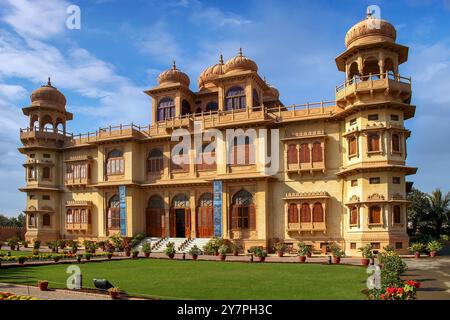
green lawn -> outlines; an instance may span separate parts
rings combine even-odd
[[[12,250],[14,251],[8,250],[0,250],[0,253],[7,257],[9,251],[10,253],[11,251],[11,255],[14,256],[28,256],[32,255],[32,252],[30,251],[20,251]]]
[[[133,260],[110,261],[93,263],[85,263],[80,265],[83,276],[83,287],[93,287],[92,278],[105,278],[129,294],[163,298],[190,299],[366,299],[360,291],[364,289],[367,276],[364,268],[351,266],[290,263],[231,263],[215,261],[175,261],[163,259],[141,259]],[[68,275],[66,271],[68,264],[57,264],[46,266],[29,266],[10,268],[2,268],[0,272],[0,282],[36,285],[38,280],[46,280],[50,282],[49,287],[58,288],[64,288]]]

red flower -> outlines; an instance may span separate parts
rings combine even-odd
[[[400,295],[404,293],[404,292],[403,288],[400,288],[400,286],[397,290],[397,294],[401,294]]]
[[[390,294],[388,295],[394,294],[397,290],[397,288],[393,287],[389,287],[387,288],[386,289],[386,293]]]
[[[380,294],[380,299],[385,300],[385,294]]]
[[[406,281],[406,283],[407,285],[412,286],[416,288],[420,288],[420,283],[413,280],[410,280]]]

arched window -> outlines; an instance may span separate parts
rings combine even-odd
[[[397,205],[393,207],[393,218],[394,224],[400,224],[401,222],[401,210],[400,206]]]
[[[172,152],[171,159],[171,169],[174,171],[182,171],[186,172],[189,171],[189,155],[184,153],[184,149],[180,149],[178,154]]]
[[[306,143],[304,143],[300,145],[300,162],[303,163],[309,163],[310,161],[310,152],[309,145]]]
[[[214,233],[214,222],[213,197],[212,193],[205,193],[198,199],[197,218],[197,233],[199,237],[211,237]]]
[[[120,229],[120,199],[118,195],[116,194],[109,200],[108,204],[107,219],[107,223],[108,229]]]
[[[357,140],[356,136],[351,136],[348,141],[349,149],[349,155],[356,155],[358,151],[357,144]]]
[[[320,142],[314,142],[312,148],[312,158],[313,162],[322,162],[323,160],[322,151],[322,147]]]
[[[378,134],[374,133],[368,135],[368,150],[372,152],[373,151],[380,151],[380,137]]]
[[[33,167],[29,167],[28,172],[28,180],[35,180],[36,178],[36,169]]]
[[[33,213],[29,215],[28,222],[29,227],[36,227],[36,218],[35,213],[34,215]]]
[[[42,221],[43,226],[50,226],[51,224],[51,219],[49,214],[44,214],[43,217],[43,223]]]
[[[370,74],[374,75],[378,75],[380,72],[378,61],[375,57],[369,57],[365,59],[363,63],[363,75],[366,76],[370,75]]]
[[[54,130],[53,121],[50,115],[46,115],[42,118],[41,125],[41,130],[45,131],[46,132],[53,132]]]
[[[254,108],[258,107],[262,106],[261,105],[258,92],[256,89],[253,89],[252,92],[253,102],[253,106]]]
[[[400,139],[398,134],[393,134],[392,137],[392,151],[396,152],[400,152]]]
[[[174,100],[170,98],[164,98],[162,99],[161,99],[158,105],[157,112],[157,121],[161,121],[172,118],[175,116],[175,107]]]
[[[234,110],[245,109],[246,107],[246,98],[244,89],[241,87],[236,86],[229,89],[226,94],[225,105],[225,110]]]
[[[211,148],[206,148],[210,145],[207,143],[202,145],[202,150],[200,155],[201,157],[201,163],[197,163],[197,170],[215,170],[217,167],[215,151],[215,149],[214,148],[211,152]]]
[[[69,224],[73,224],[73,211],[70,209],[68,209],[66,215],[66,223]]]
[[[381,222],[381,208],[378,206],[371,206],[369,209],[369,223],[372,224],[380,224]]]
[[[395,73],[395,70],[393,60],[390,58],[386,58],[385,62],[384,67],[385,72],[394,73]]]
[[[296,203],[291,203],[288,208],[288,223],[298,223],[299,221],[298,208]]]
[[[163,237],[165,233],[164,232],[164,217],[165,213],[164,206],[164,201],[159,195],[154,195],[149,198],[147,206],[147,214],[146,219],[147,231],[147,235],[153,237]]]
[[[295,144],[290,144],[288,147],[287,156],[288,160],[288,164],[298,164],[298,156],[297,145]]]
[[[108,153],[107,160],[107,175],[120,175],[124,174],[124,162],[123,153],[121,150],[115,149]]]
[[[300,216],[300,222],[302,223],[307,222],[311,222],[311,213],[310,206],[308,203],[304,203],[301,205]]]
[[[188,101],[187,100],[183,100],[182,102],[181,115],[187,115],[191,113],[191,107]]]
[[[356,206],[350,209],[350,225],[357,225],[358,223],[358,210]]]
[[[50,180],[50,171],[51,173],[50,167],[43,167],[43,171],[42,175],[43,179]]]
[[[177,208],[189,208],[189,198],[184,194],[177,194],[172,200],[172,207]]]
[[[324,216],[323,207],[321,203],[317,202],[316,202],[313,207],[313,222],[324,222]]]
[[[360,76],[359,70],[357,62],[353,62],[350,66],[349,69],[348,78],[349,80],[356,76]]]
[[[149,152],[147,160],[147,171],[150,173],[161,173],[163,170],[163,152],[159,149],[153,149]]]
[[[73,214],[74,218],[74,222],[75,224],[79,224],[81,222],[80,215],[80,210],[78,209],[74,209]]]
[[[206,110],[207,112],[211,111],[213,112],[218,110],[218,103],[216,102],[209,102],[206,106]]]
[[[249,229],[253,230],[256,229],[256,220],[255,207],[253,203],[253,197],[251,193],[243,189],[235,194],[232,199],[231,216],[231,229]]]

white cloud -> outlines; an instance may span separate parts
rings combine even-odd
[[[61,33],[64,31],[67,17],[66,10],[71,3],[64,1],[32,0],[34,1],[24,0],[5,0],[4,6],[2,12],[1,20],[9,24],[19,34],[25,37],[28,37],[42,39],[46,39]]]

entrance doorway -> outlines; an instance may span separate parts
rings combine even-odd
[[[196,226],[197,230],[197,237],[202,238],[209,238],[213,237],[214,231],[214,224],[213,201],[213,195],[210,193],[204,193],[200,198],[198,203],[197,212]]]
[[[175,209],[176,223],[176,237],[185,237],[186,233],[185,213],[185,209]]]
[[[189,201],[187,196],[183,194],[178,194],[173,198],[172,202],[172,206],[170,214],[170,237],[179,237],[183,238],[186,237],[190,237],[190,233],[191,229],[190,227],[191,213],[189,207]]]

